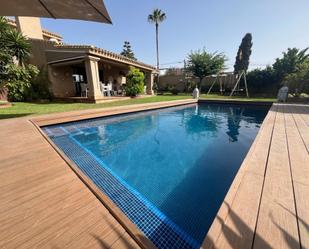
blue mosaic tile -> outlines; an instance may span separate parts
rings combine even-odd
[[[181,249],[194,248],[199,248],[200,244],[161,212],[151,203],[125,182],[106,167],[102,167],[103,162],[89,151],[79,145],[79,143],[69,134],[74,133],[75,135],[82,129],[91,132],[91,128],[97,125],[98,120],[92,120],[88,122],[74,122],[74,125],[70,124],[58,126],[43,127],[43,130],[53,141],[81,170],[85,174],[123,211],[132,222],[136,224],[139,229],[152,241],[157,248]]]

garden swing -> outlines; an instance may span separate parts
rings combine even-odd
[[[244,80],[244,84],[247,98],[248,97],[249,97],[248,87],[247,86],[246,71],[242,71],[238,76],[235,84],[230,94],[231,97],[235,92],[236,91],[243,91],[243,89],[239,89],[240,81],[242,77]],[[235,89],[238,87],[238,90]]]
[[[208,96],[213,87],[216,83],[219,83],[220,90],[220,94],[223,95],[226,90],[226,83],[232,81],[233,81],[233,88],[229,96],[231,96],[236,92],[241,92],[244,90],[239,88],[240,82],[240,81],[243,77],[244,81],[245,88],[246,94],[246,96],[249,97],[248,88],[247,86],[246,73],[247,72],[243,71],[236,77],[235,77],[234,73],[218,73],[215,78],[215,79],[211,85],[207,93]]]
[[[211,85],[207,93],[208,96],[211,91],[214,85],[218,82],[220,87],[220,94],[223,95],[224,90],[225,92],[225,87],[223,85],[222,78],[223,74],[219,73],[215,76],[215,79]]]

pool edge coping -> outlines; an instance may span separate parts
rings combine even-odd
[[[246,101],[230,100],[184,99],[184,100],[165,101],[153,103],[140,104],[108,108],[103,108],[92,110],[83,110],[83,114],[79,114],[79,111],[70,112],[71,116],[65,116],[66,113],[56,113],[47,115],[47,119],[45,116],[35,117],[28,119],[35,127],[43,137],[67,164],[77,176],[96,197],[109,211],[112,215],[130,235],[137,243],[141,248],[156,248],[151,240],[125,215],[121,209],[117,207],[115,203],[94,184],[91,179],[82,172],[77,165],[62,152],[43,131],[41,128],[45,126],[90,119],[104,117],[140,112],[150,110],[154,110],[177,106],[201,103],[226,104],[243,105],[248,105],[269,106],[270,110],[274,103],[270,102]],[[242,178],[244,169],[243,165],[250,152],[261,129],[260,129],[242,162],[238,171],[228,190],[220,207],[204,239],[200,248],[212,248],[215,243],[211,237],[210,233],[214,233],[215,240],[220,236],[223,226],[218,230],[217,228],[213,228],[215,223],[217,222],[217,218],[221,216],[227,216],[228,211],[224,210],[224,202],[229,195],[233,199],[237,192],[237,190]],[[263,125],[267,117],[266,116],[262,123]]]

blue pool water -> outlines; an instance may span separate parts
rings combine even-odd
[[[111,198],[114,202],[153,242],[159,248],[199,248],[236,174],[258,131],[261,124],[267,113],[268,108],[249,106],[206,104],[194,104],[190,105],[82,121],[44,127],[44,131],[63,152],[106,194]]]

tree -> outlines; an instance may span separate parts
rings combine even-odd
[[[309,63],[302,63],[298,68],[296,72],[291,73],[285,76],[283,83],[289,87],[290,92],[306,93],[309,94]]]
[[[139,94],[143,93],[144,89],[144,81],[145,77],[143,73],[138,69],[131,66],[129,72],[127,76],[126,91],[126,95],[133,97],[138,95]]]
[[[25,60],[29,57],[31,48],[30,44],[25,36],[24,36],[18,31],[14,29],[12,29],[7,32],[5,41],[9,50],[10,50],[12,55],[15,56],[18,61],[19,65],[23,65]]]
[[[240,46],[239,47],[237,54],[236,59],[234,66],[234,74],[240,74],[240,72],[245,71],[245,73],[248,69],[250,56],[252,52],[252,37],[251,33],[247,33],[243,38]]]
[[[125,41],[123,46],[123,50],[120,54],[128,58],[136,61],[137,59],[135,57],[134,52],[133,52],[129,41]]]
[[[15,56],[21,66],[24,62],[27,59],[30,54],[31,47],[30,44],[25,36],[23,36],[20,32],[8,25],[6,18],[0,17],[0,58],[2,62],[4,59],[6,64],[10,62],[12,62],[13,57]]]
[[[156,48],[157,66],[158,71],[159,69],[159,34],[159,23],[163,22],[166,18],[166,14],[159,9],[154,9],[152,13],[148,15],[148,21],[151,23],[155,24],[156,32]]]
[[[8,89],[8,99],[14,101],[18,101],[27,100],[31,91],[32,84],[33,80],[38,76],[39,71],[36,66],[30,65],[25,65],[24,63],[27,58],[30,54],[30,49],[31,47],[29,41],[19,32],[8,24],[6,19],[0,16],[0,78],[1,88],[4,87]],[[18,64],[14,63],[14,56],[18,60]]]
[[[186,69],[186,70],[190,72],[196,77],[200,80],[199,81],[198,87],[201,88],[201,83],[204,77],[208,76],[209,75],[217,74],[221,71],[225,69],[225,63],[227,60],[226,56],[222,53],[209,53],[205,51],[205,49],[201,50],[200,50],[193,52],[191,52],[188,56],[186,63],[187,64]]]
[[[283,57],[281,58],[277,58],[274,64],[273,63],[273,67],[277,75],[279,81],[283,81],[285,77],[290,74],[295,73],[304,65],[302,64],[308,64],[309,62],[309,54],[306,54],[308,49],[308,48],[302,50],[295,48],[288,48],[287,52],[283,52]]]
[[[12,57],[11,52],[8,48],[6,42],[6,37],[8,30],[9,32],[10,27],[7,22],[5,18],[0,16],[0,84],[1,82],[1,81],[6,79],[8,74],[8,66],[12,61]]]
[[[20,66],[13,64],[12,63],[9,67],[9,78],[7,83],[6,86],[8,90],[8,99],[11,101],[24,101],[28,99],[29,95],[31,95],[31,90],[32,82],[36,77],[39,73],[39,71],[36,66],[29,64],[30,65]]]

